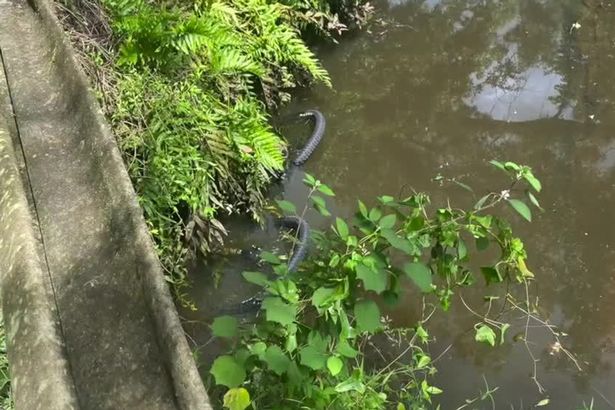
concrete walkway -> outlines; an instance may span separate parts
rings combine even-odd
[[[17,176],[6,189],[14,193],[0,208],[0,260],[2,264],[2,297],[7,330],[15,400],[18,409],[209,409],[208,400],[182,331],[179,321],[117,148],[86,85],[83,75],[77,68],[61,31],[45,0],[0,0],[0,50],[6,79],[0,77],[0,124],[1,174]],[[19,218],[15,218],[8,210],[18,208]],[[46,378],[35,375],[37,367]],[[27,233],[15,238],[16,230]],[[23,323],[30,326],[24,334]],[[17,263],[26,260],[29,266]]]

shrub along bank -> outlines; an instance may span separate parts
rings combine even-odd
[[[354,25],[362,23],[370,8],[354,0],[310,1],[221,0],[211,1],[187,1],[103,0],[102,3],[79,0],[60,4],[63,21],[85,57],[84,61],[110,120],[169,280],[178,285],[185,283],[184,270],[186,257],[196,251],[207,252],[224,237],[224,228],[218,219],[222,214],[247,211],[257,218],[264,201],[263,194],[268,184],[284,170],[286,144],[268,123],[268,110],[288,100],[290,88],[315,82],[331,85],[328,75],[302,39],[302,33],[318,34],[328,37],[345,29],[339,18]]]

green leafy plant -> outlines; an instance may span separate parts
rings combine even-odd
[[[450,207],[432,209],[428,195],[419,193],[400,199],[381,195],[376,206],[370,207],[359,200],[354,220],[335,218],[330,230],[315,234],[312,256],[302,264],[298,273],[288,273],[284,255],[268,255],[264,258],[273,273],[245,272],[243,276],[249,282],[260,286],[264,295],[260,313],[254,324],[241,324],[222,317],[215,320],[213,328],[214,335],[231,341],[231,350],[214,361],[211,371],[215,384],[231,389],[241,386],[248,390],[254,408],[281,408],[377,409],[393,405],[399,408],[419,409],[430,405],[433,397],[443,391],[429,383],[429,378],[436,370],[426,348],[430,338],[425,326],[437,308],[427,311],[428,300],[433,298],[445,312],[449,309],[456,291],[475,284],[478,275],[471,262],[474,247],[477,253],[491,247],[499,249],[499,256],[490,264],[479,269],[487,284],[501,283],[524,284],[534,277],[525,264],[527,257],[521,240],[514,236],[509,223],[491,211],[507,203],[524,219],[532,219],[527,209],[513,204],[524,203],[519,188],[525,186],[537,193],[542,188],[530,169],[510,162],[503,164],[493,161],[493,165],[505,172],[510,181],[506,189],[490,193],[479,200],[471,210]],[[414,328],[396,328],[383,313],[385,306],[399,303],[405,291],[424,300],[423,318]],[[476,326],[475,340],[493,346],[500,344],[509,325],[484,316]],[[322,216],[330,216],[325,199],[335,193],[327,186],[308,174],[304,182],[309,186],[309,202]],[[384,342],[400,347],[397,356],[386,358],[377,346]],[[292,204],[282,201],[279,207],[286,213],[297,212]],[[414,290],[408,291],[404,283],[414,284]],[[487,397],[495,390],[487,388]]]
[[[315,80],[330,86],[330,78],[301,38],[288,5],[260,0],[241,0],[177,3],[154,3],[141,1],[103,0],[113,30],[115,49],[108,51],[114,62],[112,89],[103,91],[113,96],[110,117],[134,185],[163,264],[180,300],[189,303],[180,291],[185,282],[185,260],[196,253],[208,254],[214,246],[221,244],[226,231],[218,219],[220,215],[247,212],[257,219],[264,203],[263,194],[269,185],[284,169],[286,143],[268,124],[267,108],[288,99],[287,89]]]

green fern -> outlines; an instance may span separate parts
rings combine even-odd
[[[191,250],[208,251],[224,235],[224,229],[215,220],[220,213],[247,211],[258,217],[267,187],[284,169],[285,142],[271,128],[265,106],[283,88],[295,86],[305,75],[330,86],[330,78],[315,56],[303,42],[297,29],[289,20],[293,9],[280,3],[257,0],[216,0],[209,2],[146,3],[142,0],[103,0],[114,20],[113,27],[119,39],[117,62],[122,74],[118,78],[118,101],[112,120],[132,179],[138,194],[162,261],[175,283],[182,283],[185,274],[183,262]],[[182,206],[188,209],[190,217],[186,218]]]

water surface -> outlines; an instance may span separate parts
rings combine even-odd
[[[491,159],[510,160],[530,165],[546,187],[540,197],[545,213],[536,213],[531,225],[512,215],[517,233],[525,240],[531,268],[538,278],[531,291],[538,298],[542,316],[565,331],[564,345],[577,355],[583,370],[579,372],[566,356],[551,349],[552,339],[546,329],[534,328],[530,334],[533,350],[539,360],[538,376],[547,393],[541,395],[531,378],[532,364],[523,344],[512,340],[513,333],[522,330],[517,322],[505,346],[492,349],[475,344],[471,330],[476,319],[462,306],[430,323],[436,339],[431,354],[446,352],[438,361],[439,373],[434,382],[446,391],[440,401],[443,409],[454,409],[476,394],[486,381],[499,389],[495,394],[496,408],[532,408],[541,398],[550,397],[549,408],[574,409],[594,398],[596,408],[614,408],[615,398],[615,229],[615,6],[606,1],[534,0],[471,1],[467,0],[393,0],[379,5],[382,21],[363,33],[345,38],[340,45],[322,50],[320,56],[332,77],[335,88],[304,91],[287,112],[316,107],[327,115],[328,127],[324,142],[304,169],[330,184],[337,194],[333,207],[340,215],[350,214],[358,197],[368,200],[382,194],[409,193],[411,188],[433,194],[435,203],[448,197],[460,203],[471,203],[473,196],[455,185],[438,183],[436,175],[455,178],[474,187],[476,196],[502,186],[502,178],[486,164]],[[389,314],[400,323],[410,324],[418,318],[419,303],[413,299]],[[300,203],[305,199],[298,172],[286,184],[286,197]],[[276,233],[236,234],[238,248],[254,241],[264,243]],[[213,293],[197,293],[197,304],[207,311],[218,301]],[[291,141],[299,141],[297,127],[284,129]],[[227,289],[240,294],[238,282],[226,280]],[[188,331],[198,340],[205,332],[187,325]],[[477,292],[468,292],[468,300],[478,303]]]

